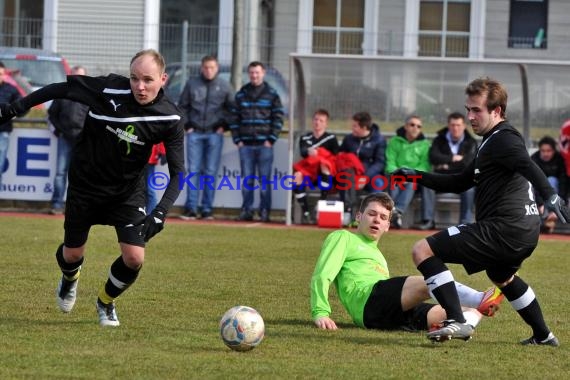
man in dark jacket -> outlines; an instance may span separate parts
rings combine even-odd
[[[271,190],[272,184],[267,181],[273,181],[271,174],[273,162],[273,146],[276,142],[283,125],[283,110],[281,101],[277,91],[264,81],[265,67],[261,62],[253,61],[248,66],[248,73],[250,82],[242,87],[235,96],[235,106],[233,110],[233,122],[230,127],[233,141],[238,146],[241,168],[241,177],[244,182],[242,189],[243,202],[241,212],[237,220],[248,221],[253,220],[253,210],[254,190],[255,186],[259,186],[260,192],[259,215],[262,222],[270,222],[271,198]],[[255,184],[256,178],[259,184]],[[256,177],[256,167],[258,176]]]
[[[560,153],[556,149],[557,145],[556,141],[551,136],[545,136],[539,140],[538,145],[539,150],[531,155],[531,158],[539,167],[543,171],[552,187],[555,189],[562,199],[567,200],[567,185],[566,168],[564,160]],[[553,233],[557,219],[555,215],[544,215],[544,201],[540,195],[536,193],[536,200],[540,212],[545,218],[542,219],[542,231],[548,233]]]
[[[382,175],[384,174],[385,166],[385,159],[386,141],[380,133],[379,126],[372,122],[371,115],[367,112],[358,112],[352,116],[351,127],[352,133],[346,136],[343,140],[340,147],[340,152],[351,153],[356,155],[364,167],[364,174],[370,181],[374,180],[374,183],[369,182],[364,189],[371,192],[383,191],[388,186],[384,182]],[[354,217],[358,206],[356,191],[358,186],[354,181],[346,191],[340,191],[341,198],[345,204],[345,212],[351,213],[351,221]]]
[[[3,175],[8,150],[10,133],[12,132],[13,128],[12,121],[7,121],[4,123],[0,124],[0,192],[2,187],[2,173]],[[4,77],[7,75],[5,65],[0,61],[0,103],[10,103],[22,98],[17,89],[17,88],[4,81]]]
[[[89,107],[81,103],[65,99],[56,99],[52,103],[48,111],[48,119],[54,130],[54,135],[58,138],[57,145],[57,153],[56,174],[54,180],[54,186],[51,204],[50,214],[55,215],[60,215],[63,211],[63,199],[67,184],[67,177],[72,149],[82,130]],[[72,75],[86,75],[86,70],[80,66],[74,66],[71,72]]]
[[[465,119],[464,115],[458,112],[454,112],[449,115],[447,119],[447,127],[439,130],[437,136],[432,142],[429,152],[429,160],[433,167],[433,172],[445,174],[453,174],[461,172],[475,157],[477,148],[477,142],[466,129]],[[435,228],[435,223],[434,219],[436,199],[434,191],[422,186],[422,196],[423,208],[422,206],[423,219],[422,223],[412,227],[421,230],[427,230]],[[474,186],[466,191],[460,194],[460,213],[459,224],[473,223],[473,212],[475,191]]]
[[[213,56],[204,56],[201,62],[201,75],[195,78],[191,78],[186,84],[178,102],[179,107],[183,110],[187,118],[185,126],[186,134],[186,144],[187,166],[189,173],[195,173],[190,179],[194,189],[187,188],[187,198],[184,212],[180,217],[185,220],[196,219],[198,210],[200,209],[202,219],[213,219],[212,212],[215,193],[217,175],[223,146],[223,133],[228,124],[227,120],[233,99],[233,89],[229,83],[218,76],[219,66],[217,59]],[[199,180],[201,175],[207,177],[210,186],[204,186],[200,189]],[[201,207],[198,207],[200,190],[203,190]]]

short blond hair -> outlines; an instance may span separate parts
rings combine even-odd
[[[164,74],[166,64],[164,58],[159,52],[154,49],[147,49],[139,51],[135,54],[131,60],[130,65],[132,66],[133,62],[137,60],[139,58],[146,55],[151,56],[158,66],[162,74],[163,72]]]

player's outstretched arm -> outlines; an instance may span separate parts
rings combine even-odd
[[[30,108],[56,98],[65,98],[67,94],[67,88],[68,90],[67,82],[61,82],[48,85],[37,90],[24,97],[9,104],[5,103],[0,105],[0,124],[2,124],[17,116],[23,116]]]
[[[336,324],[330,317],[326,316],[322,317],[320,317],[314,320],[314,322],[317,328],[331,330],[337,330],[338,328]]]
[[[410,168],[402,167],[396,169],[389,175],[396,176],[403,176],[407,182],[413,182],[434,190],[444,192],[462,193],[475,185],[473,181],[474,164],[473,162],[459,173],[451,174],[436,173],[432,172],[427,172]]]

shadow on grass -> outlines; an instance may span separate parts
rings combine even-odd
[[[315,327],[312,321],[308,319],[285,319],[281,318],[275,319],[270,319],[264,318],[265,325],[277,325],[296,326],[300,326]],[[353,324],[349,323],[337,322],[336,324],[339,328],[344,329],[360,329]]]
[[[72,325],[98,325],[98,321],[95,319],[90,319],[74,320],[70,319],[66,320],[57,319],[55,318],[51,320],[39,320],[31,318],[16,318],[13,317],[9,318],[2,318],[3,327],[7,327],[11,326],[16,327],[20,327],[24,326],[29,327],[30,325],[41,326],[49,326]]]
[[[386,330],[363,329],[351,323],[336,323],[339,329],[338,331],[359,332],[367,334],[372,334],[375,336],[348,336],[344,333],[335,335],[333,331],[326,332],[315,328],[311,320],[301,319],[292,319],[278,318],[276,319],[265,319],[266,329],[281,326],[302,326],[307,327],[307,330],[283,331],[271,331],[271,336],[283,338],[297,336],[303,336],[315,340],[329,341],[332,339],[348,342],[359,345],[373,345],[377,344],[386,345],[394,345],[434,349],[439,349],[449,347],[460,346],[469,343],[459,340],[439,343],[429,341],[425,335],[426,331]],[[497,346],[504,344],[497,342]]]

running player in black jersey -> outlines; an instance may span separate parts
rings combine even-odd
[[[532,329],[533,336],[522,341],[523,345],[543,345],[558,346],[559,342],[547,326],[537,299],[531,287],[516,274],[523,261],[530,256],[538,243],[540,228],[540,218],[534,195],[534,189],[547,201],[545,206],[564,223],[570,221],[570,213],[542,172],[530,158],[521,135],[506,119],[507,93],[503,85],[490,77],[473,80],[466,88],[466,106],[467,116],[476,134],[483,137],[475,159],[462,173],[450,175],[413,171],[409,169],[398,169],[399,174],[421,174],[419,183],[437,191],[461,193],[472,186],[476,186],[476,223],[454,226],[419,241],[414,245],[412,254],[414,262],[422,274],[429,288],[446,311],[449,319],[442,322],[441,326],[428,333],[428,338],[437,341],[454,338],[469,339],[473,333],[474,328],[466,323],[461,310],[452,274],[444,263],[461,263],[469,274],[485,270],[488,276],[501,290],[512,306]]]
[[[183,124],[180,111],[164,94],[162,88],[167,78],[164,59],[159,53],[153,50],[142,50],[133,57],[130,64],[130,78],[112,74],[104,77],[68,76],[67,82],[49,85],[14,103],[0,105],[0,120],[8,120],[34,106],[54,98],[64,98],[84,103],[90,107],[83,130],[73,150],[69,172],[69,185],[65,210],[64,243],[57,248],[56,258],[63,274],[56,291],[56,297],[59,308],[64,312],[70,312],[75,303],[79,277],[90,227],[98,224],[115,226],[121,254],[111,266],[107,281],[100,289],[96,305],[101,326],[119,326],[114,300],[135,282],[143,263],[145,243],[163,228],[165,216],[179,194],[179,173],[184,173]],[[145,170],[153,145],[164,141],[171,180],[161,200],[152,213],[147,215],[145,208]]]

